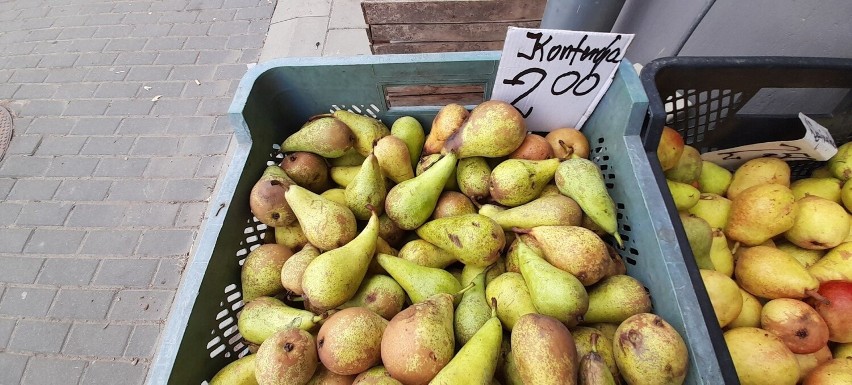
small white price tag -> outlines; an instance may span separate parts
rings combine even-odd
[[[633,39],[633,34],[624,34],[509,27],[497,73],[492,98],[510,103],[517,108],[526,119],[528,130],[548,132],[563,127],[572,127],[580,129],[608,88],[627,47]]]
[[[780,141],[760,143],[705,153],[701,155],[702,159],[714,162],[720,166],[733,169],[749,160],[761,157],[776,157],[786,161],[807,160],[826,161],[837,153],[836,145],[828,129],[802,113],[798,113],[805,129],[805,136],[801,139],[789,141]]]

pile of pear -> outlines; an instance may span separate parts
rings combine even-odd
[[[388,128],[379,120],[345,111],[314,117],[281,144],[282,162],[268,166],[251,191],[249,206],[254,216],[275,234],[248,254],[241,269],[243,307],[236,324],[251,353],[224,367],[210,384],[485,384],[682,384],[687,373],[687,347],[675,328],[651,311],[651,300],[642,283],[628,275],[619,254],[603,238],[620,245],[615,208],[598,166],[589,159],[589,141],[578,129],[560,128],[544,136],[527,132],[523,117],[508,103],[488,100],[470,111],[459,105],[445,105],[434,118],[428,136],[416,118],[400,117]]]
[[[791,181],[791,168],[784,160],[768,157],[749,160],[732,171],[701,158],[699,151],[684,143],[678,132],[666,126],[657,153],[666,177],[669,191],[677,208],[719,326],[724,329],[724,336],[741,384],[852,384],[852,280],[852,143],[843,144],[825,166],[814,170],[809,177]]]

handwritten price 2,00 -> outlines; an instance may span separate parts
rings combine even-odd
[[[562,95],[570,91],[574,96],[584,96],[597,89],[601,82],[601,76],[598,72],[598,67],[602,62],[619,63],[622,51],[619,47],[611,48],[621,39],[622,35],[616,35],[606,47],[598,48],[593,48],[585,44],[590,35],[583,36],[576,46],[572,44],[566,45],[556,44],[548,47],[553,37],[540,32],[527,32],[526,37],[534,41],[530,53],[518,52],[516,57],[526,59],[532,63],[539,62],[567,61],[570,70],[559,74],[548,81],[550,85],[550,93],[555,96]],[[520,86],[531,85],[510,103],[518,109],[518,103],[532,93],[547,80],[549,74],[544,68],[536,67],[530,67],[519,72],[512,78],[503,79],[501,83],[512,86]],[[591,67],[586,70],[580,66],[574,66],[576,59],[579,63],[592,62]],[[525,118],[529,117],[534,108],[530,106],[524,111],[519,110]]]

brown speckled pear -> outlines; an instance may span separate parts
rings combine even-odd
[[[604,279],[588,288],[589,302],[589,307],[584,317],[584,322],[589,324],[594,323],[612,323],[617,324],[636,314],[648,312],[651,310],[651,301],[642,284],[634,278],[627,275],[615,275]]]
[[[356,220],[352,212],[345,206],[334,202],[299,186],[293,185],[286,190],[285,197],[293,210],[309,242],[321,250],[329,250],[337,248],[346,244],[356,237]]]
[[[376,258],[381,266],[394,278],[406,292],[412,303],[420,303],[438,293],[455,294],[461,290],[461,286],[458,280],[449,272],[443,269],[421,266],[401,258],[383,254],[377,254]]]
[[[588,286],[597,282],[606,275],[609,267],[610,259],[606,245],[601,238],[590,230],[577,226],[537,226],[520,236],[528,245],[541,250],[541,254],[546,261],[558,268],[568,272],[577,277],[584,286]]]
[[[440,153],[447,139],[455,133],[463,124],[466,121],[470,114],[464,107],[458,104],[451,103],[446,105],[440,109],[433,120],[430,131],[425,141],[422,152],[422,156]]]
[[[330,371],[320,364],[317,369],[314,375],[306,385],[351,385],[355,379],[355,375],[341,375]]]
[[[538,197],[543,189],[553,178],[556,171],[560,164],[559,159],[550,159],[537,161],[521,159],[509,159],[502,162],[492,170],[489,181],[489,192],[492,199],[499,204],[506,206],[513,207],[529,202]]]
[[[586,290],[578,279],[569,273],[555,267],[548,263],[521,239],[517,243],[519,267],[535,307],[538,313],[556,318],[569,327],[575,327],[589,308],[589,298]]]
[[[516,150],[522,143],[527,134],[525,122],[521,114],[511,104],[496,100],[492,100],[481,103],[472,110],[469,117],[455,133],[446,140],[442,152],[452,152],[458,154],[459,159],[478,156],[493,158],[505,156]]]
[[[505,237],[503,229],[491,219],[483,215],[477,214],[463,215],[436,219],[426,223],[419,227],[416,232],[421,238],[453,255],[463,264],[484,267],[488,266],[497,261],[505,244]]]
[[[414,263],[421,266],[442,269],[456,262],[456,257],[448,252],[422,239],[416,239],[408,242],[400,249],[398,256],[403,259]]]
[[[594,162],[584,158],[572,158],[564,161],[560,164],[554,177],[555,182],[560,192],[576,201],[580,206],[585,214],[600,228],[614,237],[617,243],[621,246],[622,241],[617,230],[617,214],[615,204],[608,191],[600,170]]]
[[[522,316],[532,313],[537,313],[528,289],[521,274],[513,272],[506,272],[493,279],[491,282],[486,284],[486,297],[489,301],[493,298],[505,305],[497,307],[497,315],[505,329],[511,331]]]
[[[243,265],[241,272],[241,282],[242,286],[243,300],[247,302],[261,296],[273,296],[285,290],[281,283],[280,276],[281,269],[285,263],[293,254],[291,250],[284,246],[276,244],[263,244],[249,253]]]
[[[293,254],[283,265],[281,271],[281,282],[284,288],[297,295],[303,295],[302,284],[302,277],[306,268],[316,257],[320,255],[321,251],[312,245],[307,244],[299,251]]]
[[[332,315],[324,322],[317,335],[317,349],[319,358],[324,366],[332,372],[343,375],[356,375],[372,367],[380,362],[382,336],[388,323],[388,321],[366,308],[360,307],[353,307],[338,311]]]
[[[296,132],[288,137],[283,143],[281,147],[281,152],[289,152],[302,151],[311,152],[326,158],[336,158],[345,154],[347,150],[353,147],[355,137],[353,133],[347,125],[339,120],[332,117],[322,117],[309,121]]]
[[[296,217],[285,198],[285,191],[284,187],[295,184],[279,166],[273,165],[267,167],[261,177],[255,184],[252,189],[249,196],[249,204],[252,214],[256,217],[263,223],[269,226],[276,227],[288,225],[296,222]]]
[[[304,234],[301,227],[297,221],[293,223],[278,227],[274,227],[274,235],[276,243],[287,247],[293,250],[299,250],[308,243],[307,237]]]
[[[245,304],[238,317],[238,329],[245,340],[254,344],[260,344],[270,336],[278,331],[295,327],[305,330],[310,330],[323,318],[308,311],[290,307],[279,300],[271,297],[259,297]]]
[[[392,278],[386,275],[377,274],[365,278],[362,283],[358,291],[349,301],[340,306],[340,308],[361,307],[368,309],[385,319],[389,320],[399,313],[405,304],[406,294],[400,285]]]
[[[414,171],[410,159],[409,149],[403,140],[393,135],[388,135],[379,140],[376,144],[374,149],[374,153],[383,172],[387,177],[397,183],[410,179],[414,177]]]
[[[528,314],[521,317],[512,330],[511,339],[512,354],[519,373],[525,384],[548,385],[569,385],[576,384],[578,369],[578,360],[575,343],[569,329],[557,319],[539,314]]]
[[[526,204],[500,211],[495,211],[484,214],[492,218],[505,230],[511,230],[512,228],[529,229],[540,226],[580,226],[583,215],[582,211],[578,204],[571,198],[559,194],[540,197]]]
[[[327,189],[330,185],[328,165],[324,158],[316,154],[308,152],[293,152],[285,155],[280,166],[295,183],[312,191],[312,192],[319,193]]]
[[[402,383],[392,377],[391,376],[384,366],[376,366],[358,375],[355,379],[352,385],[402,385]]]
[[[457,183],[460,191],[467,196],[474,202],[483,202],[489,195],[489,185],[491,169],[484,157],[471,157],[459,160],[456,173]]]
[[[473,214],[477,212],[476,208],[467,196],[459,192],[453,191],[444,191],[440,195],[431,219],[436,219],[469,214]]]
[[[622,376],[629,383],[635,385],[678,385],[683,383],[688,370],[688,351],[685,343],[677,331],[667,322],[657,315],[648,313],[643,313],[632,316],[621,323],[615,333],[613,349],[617,365]]]
[[[407,230],[414,230],[427,221],[432,214],[445,184],[455,169],[457,157],[453,154],[448,154],[443,157],[431,167],[416,177],[395,185],[388,193],[385,202],[385,211],[392,220],[401,228]]]
[[[574,340],[577,352],[577,356],[581,359],[594,350],[600,357],[610,373],[616,377],[618,374],[618,368],[614,356],[612,339],[597,329],[590,327],[580,327],[571,328],[571,333]]]
[[[406,385],[424,385],[429,383],[435,376],[454,357],[455,347],[453,328],[453,298],[451,294],[441,293],[433,296],[422,302],[412,305],[395,316],[386,327],[381,346],[382,362],[391,376]]]
[[[345,188],[345,194],[347,205],[357,219],[364,220],[370,219],[371,211],[368,207],[372,206],[377,215],[381,215],[384,209],[384,204],[387,193],[387,189],[385,179],[375,155],[369,154],[356,175]]]
[[[308,382],[314,374],[318,365],[317,352],[313,335],[299,329],[287,329],[275,333],[262,344],[258,350],[255,362],[255,375],[259,385],[302,385]]]
[[[359,153],[365,157],[372,153],[374,145],[377,141],[385,136],[390,135],[390,130],[379,120],[366,116],[344,110],[337,110],[331,115],[348,126],[355,138],[353,146]]]

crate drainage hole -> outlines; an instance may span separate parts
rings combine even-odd
[[[0,160],[2,160],[9,146],[11,140],[12,134],[13,123],[11,113],[4,107],[0,105]]]

